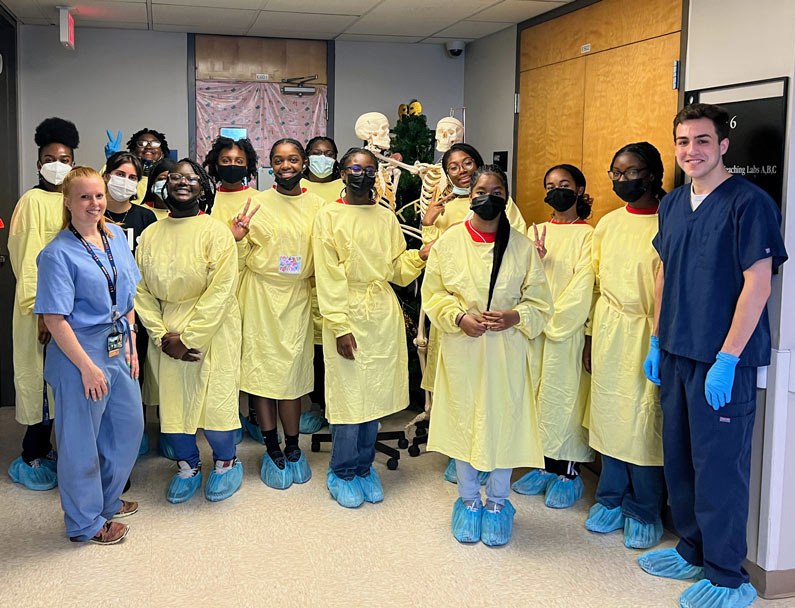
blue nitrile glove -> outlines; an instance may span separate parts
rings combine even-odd
[[[105,147],[105,154],[107,159],[115,153],[120,151],[122,132],[120,129],[115,140],[112,133],[108,128],[106,131],[109,140]]]
[[[644,363],[644,371],[646,376],[649,381],[659,386],[661,383],[659,375],[660,355],[659,339],[655,336],[651,336],[650,348],[646,359]]]
[[[720,351],[716,357],[716,361],[709,370],[706,376],[705,385],[705,394],[707,402],[712,406],[713,410],[717,410],[731,401],[731,395],[735,374],[735,369],[740,359],[728,353]]]

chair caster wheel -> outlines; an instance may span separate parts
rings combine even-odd
[[[394,458],[390,458],[387,462],[387,468],[390,470],[396,470],[398,467],[398,460]]]
[[[408,447],[408,452],[411,457],[418,457],[420,453],[420,448],[416,445],[412,445]]]
[[[397,444],[399,449],[405,449],[408,447],[409,443],[407,439],[406,438],[402,438],[400,439],[399,439]]]

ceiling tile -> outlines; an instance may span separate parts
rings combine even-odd
[[[283,31],[288,30],[302,32],[304,38],[322,32],[333,32],[332,37],[342,32],[357,19],[357,16],[301,13],[300,14],[281,12],[261,11],[248,33],[254,36],[278,36],[285,37]]]
[[[494,0],[456,0],[452,11],[450,1],[408,0],[385,0],[349,28],[345,33],[389,35],[428,36],[494,4]]]
[[[35,18],[40,19],[46,16],[37,3],[30,0],[2,0],[3,4],[15,17],[27,23],[24,18]]]
[[[141,22],[137,21],[124,21],[120,22],[110,21],[86,21],[79,23],[80,27],[87,28],[97,28],[120,29],[137,29],[148,30],[148,22],[146,21]],[[79,36],[79,31],[77,35]]]
[[[152,0],[153,6],[158,5],[170,5],[191,8],[195,7],[224,9],[238,9],[259,10],[267,0]]]
[[[266,0],[263,9],[269,11],[301,12],[314,13],[321,12],[331,14],[362,15],[381,2],[381,0],[340,0],[320,2],[316,0]]]
[[[20,19],[20,22],[25,25],[57,25],[57,19],[51,19],[37,18],[27,17],[29,18]]]
[[[467,43],[472,42],[475,38],[453,38],[433,37],[429,37],[419,41],[424,44],[445,44],[452,41],[458,41]]]
[[[78,26],[97,21],[112,22],[120,23],[131,21],[140,22],[146,25],[148,22],[146,4],[131,2],[84,2],[73,8],[71,12],[74,17],[75,25]]]
[[[188,24],[159,24],[155,23],[153,27],[154,31],[206,34],[221,35],[244,36],[248,26],[242,27],[223,24],[198,25]]]
[[[336,40],[371,42],[382,42],[405,43],[415,43],[420,41],[423,38],[418,36],[417,37],[393,35],[354,34],[344,33],[336,38]]]
[[[477,38],[489,35],[505,28],[515,26],[515,23],[500,23],[488,22],[466,21],[461,21],[456,24],[435,34],[440,37],[446,37]]]
[[[536,16],[568,3],[568,1],[511,0],[506,0],[493,7],[484,10],[468,18],[472,21],[505,22],[517,23]]]
[[[225,31],[239,31],[245,33],[253,22],[257,12],[256,10],[225,9],[218,8],[196,7],[189,8],[182,6],[156,4],[152,6],[152,14],[154,26],[167,25],[174,25],[183,27],[179,31],[190,31],[203,32],[210,28],[217,27]]]

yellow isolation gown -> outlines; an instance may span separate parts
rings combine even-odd
[[[141,235],[135,255],[142,275],[135,300],[135,308],[158,348],[163,334],[170,332],[179,333],[185,346],[201,351],[200,362],[180,362],[161,352],[157,360],[161,432],[195,434],[197,428],[221,431],[239,429],[238,402],[241,338],[241,318],[235,294],[238,278],[234,237],[228,228],[207,214],[183,218],[168,217],[149,226]]]
[[[243,322],[243,339],[241,373],[241,390],[249,394],[276,399],[297,399],[313,389],[313,340],[310,279],[314,272],[312,249],[312,228],[317,212],[325,202],[316,195],[306,192],[296,196],[287,196],[271,189],[258,195],[257,202],[262,206],[251,221],[249,233],[244,240],[250,247],[245,259],[237,294]]]
[[[344,187],[344,182],[340,179],[334,180],[324,183],[312,182],[304,178],[300,184],[309,192],[316,194],[324,199],[325,203],[333,203],[341,198],[341,193]],[[314,337],[313,340],[315,345],[322,345],[322,316],[319,310],[316,288],[313,277],[312,282],[312,293],[311,297],[313,328]]]
[[[584,462],[593,461],[594,455],[589,445],[588,432],[583,423],[590,386],[590,377],[583,369],[582,354],[585,337],[585,326],[591,309],[594,281],[594,274],[591,263],[591,245],[593,228],[585,222],[573,224],[560,224],[547,222],[538,226],[539,234],[546,228],[547,232],[546,243],[547,253],[542,261],[554,302],[554,314],[541,335],[531,342],[531,368],[540,417],[539,428],[545,456],[557,460]]]
[[[169,216],[170,210],[166,208],[161,209],[154,206],[154,204],[148,203],[143,203],[144,206],[152,211],[155,214],[157,221]]]
[[[461,312],[480,315],[486,308],[493,257],[493,243],[475,243],[463,223],[449,229],[431,249],[422,289],[423,305],[430,319],[441,330],[442,335],[427,448],[467,462],[480,471],[491,471],[497,468],[543,467],[543,451],[538,429],[538,416],[530,373],[530,341],[541,333],[553,314],[553,302],[543,267],[533,244],[523,233],[513,230],[500,269],[492,300],[491,310],[517,310],[520,315],[519,324],[501,332],[488,332],[477,338],[468,337],[454,322]]]
[[[662,413],[660,405],[659,388],[646,379],[643,367],[649,348],[653,327],[655,278],[660,262],[659,257],[651,243],[658,230],[658,214],[631,214],[626,208],[619,208],[604,216],[593,231],[592,262],[596,278],[598,295],[592,317],[592,373],[591,400],[588,425],[590,432],[590,446],[599,452],[623,461],[642,466],[662,466]]]
[[[325,205],[316,216],[313,237],[315,271],[320,309],[323,316],[323,346],[325,366],[326,415],[331,424],[355,424],[378,419],[405,408],[409,404],[406,334],[402,309],[389,283],[405,286],[418,277],[425,263],[420,258],[417,250],[406,250],[406,243],[395,214],[381,205],[350,205],[336,203]],[[337,351],[336,338],[352,332],[357,344],[354,361],[343,358]]]
[[[34,188],[24,193],[17,203],[9,225],[8,245],[11,263],[16,280],[16,286],[12,319],[14,382],[16,394],[16,419],[20,424],[31,425],[42,422],[43,412],[43,348],[38,339],[38,316],[33,314],[38,275],[36,260],[38,254],[61,229],[63,221],[63,194],[56,192],[49,192],[39,188]],[[52,419],[55,415],[55,403],[50,391],[49,396],[49,414]]]
[[[468,196],[454,198],[445,205],[445,213],[439,215],[432,226],[422,226],[422,244],[427,244],[440,236],[450,227],[471,217],[470,200]],[[428,347],[426,359],[426,369],[421,382],[421,388],[430,392],[434,392],[434,385],[441,335],[432,323],[428,338]],[[506,208],[506,214],[512,227],[524,234],[527,227],[524,219],[518,207],[510,196]]]
[[[251,199],[249,213],[253,210],[260,201],[255,200],[261,192],[251,187],[245,187],[239,190],[233,191],[217,190],[213,206],[209,214],[220,221],[229,228],[232,221],[245,207],[246,202]],[[242,271],[249,248],[248,242],[245,239],[237,243],[238,265],[238,269]]]

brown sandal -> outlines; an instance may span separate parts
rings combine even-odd
[[[122,500],[122,506],[117,513],[112,516],[111,519],[117,519],[126,517],[135,514],[138,510],[139,506],[137,502],[132,501],[128,501]]]

